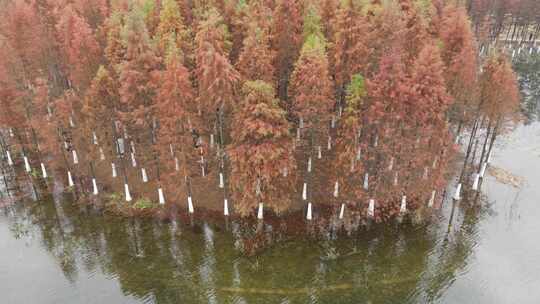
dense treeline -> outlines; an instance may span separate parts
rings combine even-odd
[[[313,203],[336,205],[336,210],[382,219],[435,203],[447,185],[449,164],[463,133],[470,135],[465,164],[481,137],[485,140],[478,166],[472,157],[472,170],[480,172],[495,140],[519,106],[516,79],[506,58],[497,52],[479,63],[476,40],[465,8],[444,1],[268,0],[239,1],[233,0],[116,0],[12,0],[3,8],[0,31],[0,95],[3,156],[22,155],[27,173],[41,167],[42,177],[50,166],[67,185],[75,188],[124,192],[125,200],[131,202],[133,190],[137,198],[158,198],[160,203],[187,205],[190,213],[198,204],[206,207],[219,204],[227,215],[231,205],[239,215],[248,215],[267,206],[277,213],[307,205],[310,219]],[[468,176],[463,169],[460,184]],[[223,203],[208,200],[219,196]]]
[[[467,0],[467,8],[472,19],[475,32],[479,39],[483,43],[489,43],[496,40],[500,40],[517,44],[528,43],[535,43],[540,33],[540,2],[533,0]]]

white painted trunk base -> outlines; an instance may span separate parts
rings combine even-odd
[[[484,178],[485,172],[487,168],[487,163],[483,163],[481,168],[480,175],[481,178]]]
[[[337,181],[336,180],[334,188],[334,192],[333,194],[336,199],[339,195],[339,182]]]
[[[375,200],[374,199],[370,199],[369,202],[368,206],[367,215],[370,217],[374,217],[375,204]]]
[[[29,173],[31,172],[31,168],[27,157],[25,156],[23,156],[25,166],[25,170],[28,174]]]
[[[137,167],[137,164],[136,160],[135,155],[132,151],[131,155],[132,167]]]
[[[436,190],[433,190],[429,201],[428,203],[428,207],[431,207],[429,208],[433,207],[435,199],[436,194]]]
[[[77,150],[72,150],[73,162],[74,164],[78,164],[79,162],[78,155],[76,151]]]
[[[142,181],[145,183],[149,182],[148,181],[148,176],[146,171],[145,168],[141,168]]]
[[[129,186],[126,182],[126,184],[124,184],[125,192],[125,200],[128,202],[132,201],[132,199],[129,188]]]
[[[224,200],[224,216],[229,216],[229,212],[228,201],[226,197]]]
[[[454,200],[460,200],[461,198],[461,189],[462,185],[460,182],[457,186],[455,193],[453,197]]]
[[[105,156],[102,148],[100,146],[99,150],[100,154],[100,160],[103,161],[105,160]]]
[[[407,210],[407,198],[406,196],[402,196],[401,204],[400,209],[400,213],[405,213]]]
[[[194,209],[193,205],[192,198],[191,196],[188,196],[188,211],[191,215],[192,214],[194,213]]]
[[[207,176],[206,175],[204,164],[204,158],[205,157],[201,156],[201,169],[202,173],[201,171],[203,177]]]
[[[308,220],[312,220],[312,203],[310,203],[312,202],[308,203],[308,206],[306,218]]]
[[[263,203],[259,203],[257,217],[260,220],[264,219],[263,218],[263,214],[264,210],[263,212],[264,206],[263,208]]]
[[[219,188],[224,188],[224,177],[222,172],[220,172],[219,175]]]
[[[164,205],[165,203],[165,199],[162,187],[158,188],[158,194],[159,204]]]
[[[117,177],[117,173],[115,164],[113,163],[111,163],[112,173],[112,177],[115,178]]]
[[[44,164],[42,162],[41,165],[42,175],[44,179],[48,178],[47,172]]]
[[[305,181],[303,184],[302,196],[303,200],[307,200],[307,184]]]
[[[477,172],[474,176],[474,181],[472,186],[472,190],[477,191],[478,189],[480,176]]]
[[[73,187],[74,185],[73,179],[70,171],[68,171],[68,185],[69,187]]]
[[[11,155],[9,151],[6,151],[7,161],[9,166],[13,166],[13,159],[12,161]]]
[[[332,148],[332,139],[329,135],[327,143],[327,150],[331,150]]]
[[[364,179],[363,188],[366,190],[370,189],[369,188],[369,173],[366,173]]]
[[[344,215],[345,208],[345,204],[343,203],[342,202],[339,215],[339,219],[343,219]]]
[[[97,183],[95,178],[92,179],[93,189],[93,193],[94,195],[98,195],[99,191],[98,190]]]

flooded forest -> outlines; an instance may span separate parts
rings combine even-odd
[[[540,2],[533,0],[0,0],[0,287],[3,303],[530,303],[540,302],[540,268],[539,217],[540,177]]]

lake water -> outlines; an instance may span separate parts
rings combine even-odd
[[[89,207],[81,207],[60,196],[37,202],[26,202],[4,207],[0,211],[0,303],[249,303],[540,303],[540,122],[526,127],[520,127],[500,141],[493,154],[492,165],[525,179],[522,188],[515,188],[489,176],[481,187],[485,196],[475,208],[465,202],[458,203],[453,219],[449,222],[452,203],[448,200],[429,223],[414,225],[393,223],[364,229],[352,237],[328,237],[318,242],[310,239],[280,242],[252,258],[239,252],[237,238],[239,226],[232,222],[223,227],[200,222],[191,223],[125,219],[103,215]]]

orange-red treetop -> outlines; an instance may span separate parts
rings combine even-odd
[[[311,35],[307,39],[304,45],[291,77],[290,91],[289,92],[292,105],[291,111],[295,116],[303,119],[308,129],[324,131],[329,124],[331,113],[334,103],[332,91],[332,85],[329,74],[328,60],[326,54],[324,42],[319,39],[316,35]]]
[[[467,16],[466,11],[462,8],[457,8],[453,6],[447,6],[443,11],[442,23],[440,29],[440,38],[442,42],[442,51],[441,56],[445,66],[445,77],[449,93],[455,98],[457,103],[471,103],[475,93],[477,69],[478,69],[477,56],[477,49],[469,20]]]
[[[515,114],[519,109],[520,96],[517,82],[517,78],[508,59],[503,54],[493,54],[487,61],[483,67],[483,71],[480,77],[480,93],[481,111],[492,121],[497,124],[502,123],[509,119],[515,118]]]
[[[235,87],[239,77],[238,73],[231,64],[228,57],[228,53],[230,45],[227,39],[227,33],[226,28],[220,15],[215,9],[211,9],[207,14],[206,19],[200,23],[198,32],[195,39],[196,45],[196,62],[197,66],[196,73],[198,83],[199,97],[198,95],[200,112],[209,120],[213,121],[216,111],[220,108],[230,107],[234,101]]]

